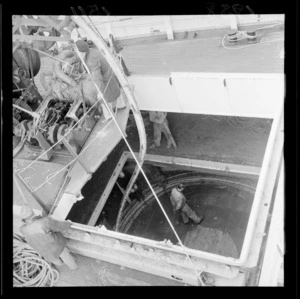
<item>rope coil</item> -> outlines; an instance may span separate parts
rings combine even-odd
[[[13,287],[52,287],[59,279],[59,272],[55,269],[35,251],[26,243],[24,241],[21,236],[14,234],[13,245]]]

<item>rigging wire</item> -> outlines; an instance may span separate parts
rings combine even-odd
[[[90,77],[94,83],[96,88],[100,94],[106,107],[111,115],[113,120],[121,134],[121,135],[133,157],[136,162],[148,185],[157,202],[170,226],[180,245],[183,249],[185,254],[186,254],[187,258],[191,264],[193,269],[195,272],[197,279],[203,287],[205,284],[201,276],[202,271],[199,275],[194,265],[188,252],[189,251],[187,247],[183,245],[183,244],[179,237],[168,216],[165,211],[149,181],[147,177],[138,160],[135,155],[122,130],[116,120],[113,114],[109,108],[104,98],[102,93],[96,84],[82,57],[80,55],[80,59],[82,60],[82,62],[87,69],[88,73]],[[79,52],[77,47],[75,44],[75,50]],[[102,38],[100,34],[101,40]]]
[[[182,243],[175,229],[170,221],[159,200],[148,179],[133,152],[126,138],[118,124],[113,114],[107,104],[104,98],[103,97],[103,102],[106,107],[111,115],[112,117],[112,121],[114,121],[121,134],[129,149],[138,166],[146,181],[150,189],[158,203],[162,211],[170,225],[170,226],[184,251],[188,250]],[[194,269],[198,279],[199,279],[201,284],[204,285],[204,283],[200,275],[201,275],[202,271],[198,274],[193,264],[191,258],[187,252],[185,252],[189,261],[191,262],[193,269]],[[89,71],[85,63],[81,57],[80,57],[88,72],[95,85],[99,92],[99,93],[103,95],[98,88]],[[62,137],[64,138],[74,127],[77,123]],[[101,34],[99,32],[93,23],[91,22],[95,28],[99,35]],[[223,48],[224,47],[225,49],[224,41],[225,35],[222,41]],[[99,99],[89,110],[86,114],[90,111],[92,107],[100,101]],[[277,40],[272,40],[274,41],[269,41],[263,42],[261,43],[266,43],[275,41]],[[31,165],[40,158],[38,157],[37,159],[30,164]],[[233,48],[236,49],[247,48],[245,47],[241,47],[237,48]],[[77,53],[79,52],[76,46],[77,45],[75,45]],[[77,158],[70,162],[73,163]],[[25,167],[20,173],[26,169]],[[250,45],[246,47],[253,46],[254,45]],[[56,144],[49,149],[53,148]],[[51,58],[55,58],[52,55]],[[61,142],[61,140],[57,142],[57,143]],[[36,190],[41,187],[39,187],[34,190]],[[54,177],[52,175],[51,179]],[[232,48],[227,48],[230,49],[234,49]]]

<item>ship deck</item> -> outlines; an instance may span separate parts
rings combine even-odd
[[[139,271],[102,261],[76,254],[73,254],[77,261],[78,268],[75,270],[71,270],[65,265],[58,268],[59,274],[60,276],[58,281],[55,285],[55,287],[75,287],[82,286],[80,287],[113,286],[184,286],[184,284],[170,279],[165,278]]]
[[[240,50],[232,51],[224,49],[221,44],[221,37],[210,37],[173,41],[133,44],[125,45],[122,54],[129,70],[132,74],[149,75],[168,75],[172,72],[220,72],[283,73],[283,61],[280,57],[280,53],[283,48],[283,41],[263,44]],[[177,151],[173,148],[167,149],[164,137],[163,136],[161,148],[147,149],[147,154],[229,163],[261,167],[262,161],[269,134],[256,134],[247,129],[234,127],[223,121],[218,121],[212,118],[203,118],[199,115],[168,113],[169,125],[178,146]],[[174,281],[137,271],[125,268],[98,260],[76,255],[79,268],[73,272],[64,266],[59,268],[60,278],[57,286],[140,285],[183,285]],[[95,173],[92,180],[86,184],[87,193],[82,201],[76,203],[67,218],[72,215],[72,220],[81,223],[85,223],[96,204],[105,186],[105,178],[109,179],[102,167],[109,168],[110,156]],[[213,218],[224,219],[223,223],[217,225],[245,225],[242,213],[234,224],[228,222],[230,211],[229,207],[218,208],[218,215],[210,217],[213,224],[217,224]],[[127,132],[130,144],[136,153],[139,148],[139,142],[134,125]],[[51,70],[51,59],[42,57],[42,70]],[[146,128],[148,146],[152,142],[153,130],[149,124]],[[276,39],[284,37],[282,32],[271,32],[267,38]],[[212,207],[207,201],[207,206],[202,209],[205,214],[210,215]],[[43,95],[43,89],[40,84],[38,75],[36,79],[37,85]],[[236,231],[236,239],[241,240],[241,232]],[[84,216],[82,206],[89,212]],[[113,159],[118,160],[118,152]],[[105,275],[99,275],[106,269]],[[155,234],[155,227],[150,230]],[[157,210],[153,209],[152,217]],[[241,206],[237,205],[236,210]],[[109,172],[113,171],[110,167]]]
[[[137,39],[135,42],[125,44],[124,48],[121,52],[127,67],[133,75],[170,75],[171,72],[205,72],[212,73],[216,72],[227,73],[283,73],[284,63],[284,59],[280,58],[280,54],[284,47],[284,35],[283,31],[267,32],[265,36],[260,42],[264,42],[274,40],[274,42],[257,44],[253,44],[247,48],[236,50],[229,50],[222,47],[223,32],[216,36],[201,38],[189,38],[172,41],[155,41],[155,38],[150,42]]]
[[[167,144],[164,134],[162,137],[161,146],[153,148],[148,147],[153,143],[153,127],[149,122],[149,118],[144,121],[148,124],[145,126],[147,137],[147,154],[176,157],[199,160],[228,163],[258,167],[261,167],[266,146],[270,130],[269,126],[264,133],[256,133],[248,128],[236,127],[228,123],[225,119],[209,117],[206,115],[171,113],[167,113],[167,117],[172,134],[177,145],[177,150],[172,147],[167,150]],[[128,131],[128,139],[133,150],[138,152],[139,148],[139,141],[136,127],[132,126]]]

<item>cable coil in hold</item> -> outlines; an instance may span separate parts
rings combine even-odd
[[[51,287],[58,281],[59,277],[59,272],[55,269],[53,269],[49,263],[45,260],[24,241],[21,236],[14,234],[13,245],[13,287]]]

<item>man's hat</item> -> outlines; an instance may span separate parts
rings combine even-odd
[[[179,189],[183,189],[184,187],[185,186],[181,183],[177,186]]]
[[[75,41],[77,42],[75,43],[77,47],[80,52],[87,52],[89,50],[89,46],[88,45],[85,41],[81,40],[77,40],[79,41]]]

